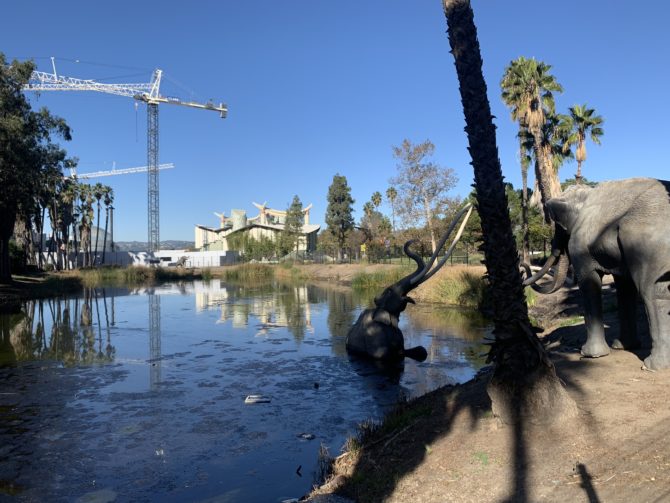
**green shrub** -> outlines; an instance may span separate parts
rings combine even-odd
[[[398,281],[412,272],[413,268],[403,267],[399,267],[397,268],[391,268],[386,270],[369,273],[362,272],[355,275],[352,279],[352,288],[360,290],[369,289],[382,289]]]
[[[274,272],[271,266],[265,264],[261,264],[249,263],[251,264],[246,264],[235,267],[227,268],[224,273],[225,279],[231,281],[243,281],[266,280],[274,278]]]
[[[486,295],[487,283],[478,268],[467,268],[454,266],[447,268],[436,278],[428,281],[436,281],[431,291],[428,292],[429,299],[438,302],[472,308],[476,308],[480,307]],[[429,285],[424,288],[431,288]]]

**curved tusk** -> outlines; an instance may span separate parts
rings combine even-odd
[[[523,281],[523,286],[529,286],[534,284],[540,279],[547,274],[550,269],[555,263],[557,259],[556,255],[552,254],[546,261],[542,268],[536,273]],[[530,267],[527,266],[527,264],[523,264],[525,269],[530,270]]]
[[[456,245],[460,239],[473,209],[473,206],[470,202],[459,211],[451,223],[447,231],[441,240],[436,250],[431,257],[431,259],[428,264],[424,269],[424,271],[412,280],[412,285],[413,284],[419,281],[425,281],[434,275],[446,262],[454,250]],[[450,246],[445,253],[445,256],[439,261],[435,267],[431,269],[437,255],[446,242],[456,225],[467,211],[467,214],[463,220],[455,237]]]

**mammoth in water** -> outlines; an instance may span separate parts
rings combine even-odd
[[[375,308],[365,309],[350,330],[346,338],[346,348],[350,353],[383,361],[399,361],[407,357],[422,361],[426,359],[428,352],[421,346],[405,349],[403,333],[398,326],[400,313],[406,309],[408,303],[415,303],[408,293],[435,274],[446,262],[459,240],[472,209],[472,205],[467,205],[458,213],[426,265],[420,256],[409,248],[416,241],[407,241],[404,246],[404,253],[417,263],[417,270],[388,287],[374,299]],[[466,215],[453,242],[438,263],[433,267],[438,254],[456,225],[467,211]]]
[[[670,368],[670,211],[670,182],[646,178],[635,178],[618,181],[604,182],[595,187],[575,186],[568,188],[561,197],[551,199],[547,203],[550,215],[556,224],[556,231],[552,246],[552,254],[543,268],[524,282],[542,293],[550,293],[559,289],[564,282],[570,261],[583,298],[587,339],[580,352],[587,357],[602,357],[611,351],[604,337],[603,315],[601,291],[603,275],[612,273],[616,287],[620,325],[620,333],[611,346],[616,349],[635,348],[639,345],[636,330],[636,305],[639,294],[645,306],[652,343],[651,354],[644,361],[644,368],[653,370]],[[538,288],[535,282],[555,264],[556,268],[553,282],[545,288]]]

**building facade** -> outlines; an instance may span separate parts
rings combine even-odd
[[[204,251],[242,251],[238,249],[242,237],[259,241],[269,240],[276,243],[284,230],[284,225],[286,217],[286,211],[269,208],[266,203],[262,204],[252,203],[259,211],[258,215],[248,218],[245,210],[232,209],[230,218],[222,214],[216,214],[220,220],[218,229],[202,225],[195,225],[195,245],[197,249]],[[312,252],[316,250],[317,235],[321,226],[317,224],[309,224],[309,214],[312,206],[311,204],[302,210],[304,221],[301,235],[298,242],[298,250],[304,252]]]

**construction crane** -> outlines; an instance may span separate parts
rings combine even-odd
[[[80,180],[117,175],[140,173],[148,172],[149,167],[145,166],[129,168],[116,169],[115,166],[110,170],[82,173],[77,173],[77,168],[70,168],[70,179],[75,177]],[[175,168],[174,163],[158,164],[158,170],[172,169]]]
[[[210,101],[204,104],[161,95],[160,90],[162,70],[155,69],[150,83],[110,84],[58,75],[56,70],[55,59],[51,57],[53,73],[34,71],[24,89],[31,91],[92,91],[122,96],[145,102],[147,106],[147,136],[148,192],[148,248],[150,252],[157,251],[160,246],[159,217],[159,165],[158,104],[179,105],[199,109],[215,111],[219,112],[221,118],[225,118],[228,110],[226,105],[222,103],[216,105]]]

